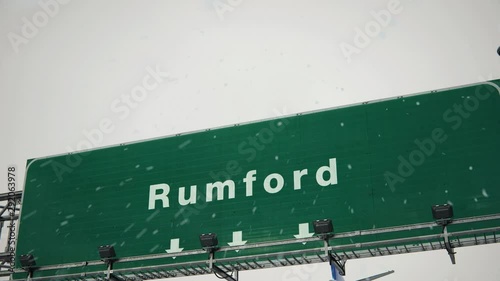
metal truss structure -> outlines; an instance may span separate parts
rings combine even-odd
[[[17,191],[8,193],[0,194],[0,234],[4,227],[9,228],[9,231],[7,235],[7,244],[5,249],[3,253],[0,253],[0,276],[8,276],[12,273],[12,269],[11,262],[13,262],[15,258],[15,253],[8,250],[12,246],[15,241],[15,235],[11,235],[18,233],[11,228],[17,229],[21,202],[22,195],[22,191]]]
[[[308,249],[278,252],[267,254],[253,255],[231,258],[217,258],[222,252],[229,251],[251,249],[321,241],[318,237],[249,244],[243,246],[227,247],[221,247],[216,252],[208,253],[204,250],[193,250],[171,254],[157,254],[123,258],[114,263],[151,260],[204,254],[208,255],[206,261],[188,262],[142,267],[113,270],[100,260],[84,262],[83,266],[102,266],[102,271],[93,271],[80,274],[61,275],[57,276],[27,278],[33,280],[88,280],[103,281],[107,280],[128,281],[137,281],[211,274],[216,274],[220,277],[227,280],[237,280],[239,271],[327,262],[336,266],[341,274],[345,274],[345,264],[348,260],[363,258],[438,250],[446,250],[454,264],[455,258],[453,248],[488,244],[500,242],[500,226],[485,228],[448,232],[445,225],[442,233],[422,236],[400,238],[362,243],[335,245],[335,239],[359,237],[384,233],[396,233],[411,230],[439,227],[435,222],[430,222],[396,227],[384,228],[338,233],[321,247]],[[453,225],[491,221],[496,225],[500,225],[500,214],[457,219],[453,220]],[[7,276],[12,273],[10,266],[5,265],[11,261],[12,253],[7,251],[0,254],[0,276]],[[37,267],[35,271],[40,271],[82,267],[82,263],[65,264]],[[0,201],[16,202],[15,211],[19,212],[21,192],[16,192],[14,196],[0,195]],[[1,216],[2,226],[5,221],[11,222],[18,220],[18,212],[12,216]],[[14,273],[24,273],[28,276],[27,272],[21,269],[15,269]],[[1,214],[5,213],[8,204],[4,204]],[[14,280],[27,280],[23,278]]]

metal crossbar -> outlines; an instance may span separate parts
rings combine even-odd
[[[442,249],[444,246],[438,247],[432,243],[442,238],[443,234],[437,234],[411,238],[405,238],[363,243],[345,245],[329,246],[328,250],[333,251],[335,258],[348,260],[352,259],[381,256],[387,253],[395,254]],[[324,254],[324,247],[317,248],[244,257],[218,259],[214,262],[229,272],[235,270],[250,270],[258,268],[268,268],[299,264],[297,256],[301,256],[303,260],[311,263],[326,262],[327,258],[323,256]],[[189,262],[172,265],[165,265],[115,270],[114,272],[126,280],[131,280],[138,281],[151,279],[176,277],[208,274],[212,272],[206,268],[206,261],[201,262]],[[457,242],[460,237],[460,244],[455,243],[454,247],[470,246],[491,243],[495,243],[496,239],[496,233],[500,231],[500,227],[486,229],[462,231],[449,233]],[[32,280],[87,280],[99,276],[97,272],[89,273],[82,279],[82,275],[68,275],[55,277],[41,277],[35,278]],[[165,272],[165,274],[159,276],[151,272]],[[477,234],[481,234],[484,239],[477,239]],[[393,245],[398,245],[402,246],[400,250],[394,250],[398,248]],[[389,250],[389,245],[394,246],[393,250]],[[344,254],[347,252],[353,253],[351,255]],[[335,253],[345,253],[341,256]],[[258,266],[249,266],[253,263]],[[383,247],[385,251],[380,250]],[[174,276],[174,272],[178,272]]]
[[[328,261],[325,250],[330,251],[335,259],[345,260],[415,252],[441,249],[445,248],[442,242],[443,234],[432,234],[423,236],[400,238],[396,239],[339,245],[330,245],[327,249],[323,247],[286,251],[275,253],[216,259],[214,262],[229,272],[236,270],[248,270],[277,267],[290,265],[315,263]],[[133,268],[113,270],[114,278],[129,281],[137,281],[164,278],[209,274],[213,271],[207,267],[207,261],[197,261],[166,265],[146,266]],[[494,243],[498,243],[497,234],[500,230],[500,226],[489,228],[451,232],[447,234],[454,247],[460,247]],[[346,232],[335,234],[331,241],[341,238],[368,237],[375,234],[390,233],[395,233],[435,227],[435,222],[429,222],[402,226]],[[222,247],[217,251],[224,252],[238,250],[266,248],[266,247],[292,245],[294,244],[320,241],[315,237],[310,238],[294,239],[250,244],[232,247]],[[121,258],[117,263],[155,260],[176,257],[206,254],[205,250],[200,249],[170,254],[159,254]],[[105,280],[103,273],[104,267],[102,271],[89,272],[82,274],[71,274],[54,277],[35,277],[31,280]],[[500,220],[500,214],[485,216],[455,219],[452,225],[457,225],[485,221]],[[37,271],[55,270],[82,267],[82,262],[38,267]],[[11,257],[11,253],[0,253],[0,262],[8,262]],[[85,266],[104,266],[101,260],[85,262]],[[0,276],[7,276],[13,273],[7,269],[0,265]],[[15,200],[19,200],[23,193],[19,191],[14,194]],[[0,194],[0,201],[12,199],[4,194]],[[23,269],[15,269],[14,273],[24,273]],[[18,215],[8,218],[11,220],[18,220]],[[0,220],[7,218],[1,217],[2,210],[0,210]]]

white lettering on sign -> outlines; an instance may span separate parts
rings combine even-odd
[[[248,172],[247,172],[246,176],[243,180],[246,184],[246,197],[253,196],[253,183],[256,179],[255,174],[256,176],[257,171],[256,170],[252,170]]]
[[[228,187],[229,193],[228,199],[233,199],[235,196],[235,186],[234,181],[230,180],[226,180],[224,183],[220,182],[220,181],[212,183],[207,183],[206,186],[206,202],[210,202],[213,201],[213,190],[217,188],[217,200],[223,200],[224,198],[224,187]]]
[[[321,167],[317,170],[316,176],[316,180],[318,184],[324,187],[329,185],[333,185],[337,184],[338,180],[337,179],[337,174],[336,159],[334,158],[329,160],[329,166],[325,166]],[[325,175],[325,173],[330,173],[328,181],[324,179]]]
[[[233,180],[229,179],[223,182],[219,181],[206,184],[206,202],[218,201],[225,200],[225,195],[227,192],[227,199],[234,199],[236,187]],[[322,187],[337,185],[338,183],[336,158],[331,158],[328,165],[319,167],[315,174],[315,178],[318,185]],[[157,200],[162,203],[163,208],[170,208],[169,194],[170,190],[170,186],[165,183],[150,185],[149,196],[149,210],[155,209]],[[280,192],[285,186],[285,179],[280,173],[273,173],[265,176],[262,187],[268,194],[275,194]],[[186,198],[186,186],[179,187],[178,200],[179,206],[185,206],[189,204],[196,204],[198,197],[196,196],[197,192],[197,185],[190,185],[189,198]],[[243,180],[245,187],[245,191],[246,197],[253,197],[254,183],[257,179],[257,170],[252,170],[247,172]],[[303,178],[308,176],[308,169],[302,169],[293,171],[293,190],[300,190],[302,187],[301,182]]]
[[[279,174],[278,173],[274,173],[267,176],[264,181],[264,188],[267,192],[271,194],[278,193],[282,189],[284,185],[284,181],[283,177]],[[271,181],[274,179],[276,182],[276,186],[271,186]]]
[[[149,203],[149,210],[155,209],[155,206],[156,200],[161,200],[163,205],[163,209],[169,207],[169,203],[168,194],[170,190],[170,186],[167,184],[161,183],[163,184],[158,184],[152,185],[150,186]],[[159,190],[163,191],[159,194],[157,193],[158,189]]]

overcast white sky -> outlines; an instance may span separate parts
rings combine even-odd
[[[82,147],[86,132],[99,128],[101,121],[108,118],[114,125],[95,145],[103,146],[272,117],[278,112],[294,113],[467,84],[500,77],[500,57],[495,53],[500,44],[500,0],[455,1],[383,0],[361,1],[230,0],[164,1],[115,0],[109,1],[54,0],[30,1],[0,0],[0,167],[16,164],[23,178],[26,159],[62,153]],[[445,251],[349,261],[347,281],[394,269],[397,273],[380,280],[482,280],[486,281],[499,280],[500,272],[498,265],[499,245],[457,249],[457,265],[452,266]],[[307,267],[293,267],[240,273],[240,280],[329,280],[329,265],[320,264]],[[143,79],[152,72],[159,73],[148,91],[138,100],[126,101],[132,89],[143,84]],[[188,280],[219,280],[213,276],[202,276]],[[1,172],[0,182],[6,183],[5,173]]]

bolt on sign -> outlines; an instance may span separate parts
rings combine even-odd
[[[365,247],[385,240],[385,246],[398,247],[386,241],[442,233],[439,227],[407,227],[432,222],[431,205],[452,204],[456,220],[500,214],[500,166],[500,79],[477,84],[343,107],[281,117],[269,120],[172,136],[69,154],[28,160],[16,256],[32,254],[36,263],[35,280],[92,276],[106,269],[96,249],[105,245],[113,246],[117,260],[113,265],[114,273],[147,277],[181,276],[205,272],[207,255],[201,248],[199,236],[206,233],[217,233],[219,251],[215,260],[247,261],[248,268],[258,268],[290,261],[285,255],[294,253],[305,260],[324,244],[313,232],[312,221],[320,219],[332,219],[335,232],[329,243],[335,247]],[[497,221],[477,220],[472,224],[450,224],[449,232],[500,226]],[[22,279],[27,276],[17,260],[13,279]],[[168,267],[172,269],[154,273],[155,268]]]

